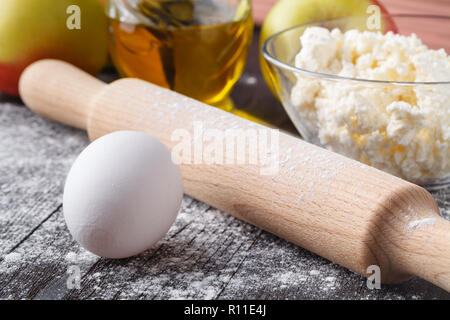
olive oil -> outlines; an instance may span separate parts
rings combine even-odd
[[[243,71],[253,31],[250,0],[129,0],[128,7],[109,10],[110,22],[110,50],[113,61],[122,76],[140,78],[173,90],[209,104],[227,109],[231,107],[228,97],[233,86]],[[115,3],[111,0],[109,6]],[[124,15],[124,9],[128,10]]]

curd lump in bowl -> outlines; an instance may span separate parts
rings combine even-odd
[[[362,162],[411,181],[424,181],[448,177],[450,172],[450,85],[426,85],[430,82],[445,82],[450,80],[450,58],[444,50],[430,50],[415,34],[405,36],[389,32],[385,34],[377,32],[350,30],[343,33],[338,28],[331,30],[314,26],[306,29],[300,38],[302,48],[295,58],[295,66],[301,69],[318,73],[356,79],[365,79],[362,81],[344,81],[319,77],[307,77],[300,73],[296,74],[296,81],[290,93],[290,102],[309,131],[317,134],[319,143],[326,148],[353,158]],[[364,80],[374,80],[383,81],[381,85],[370,85]]]

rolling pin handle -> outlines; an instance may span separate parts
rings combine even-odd
[[[20,78],[19,87],[19,91],[22,99],[27,106],[35,112],[49,119],[82,129],[86,129],[88,114],[92,99],[106,84],[87,73],[63,61],[53,60],[48,59],[38,61],[27,67]]]

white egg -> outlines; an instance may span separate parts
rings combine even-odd
[[[84,248],[100,256],[111,258],[125,258],[141,253],[152,246],[165,235],[175,220],[181,204],[183,193],[182,181],[180,168],[172,160],[170,150],[156,139],[144,133],[131,131],[120,131],[103,136],[92,143],[78,156],[69,173],[65,184],[63,204],[65,221],[72,235]]]

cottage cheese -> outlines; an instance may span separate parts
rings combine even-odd
[[[298,74],[296,83],[291,92],[291,101],[302,119],[303,130],[311,135],[307,139],[319,138],[318,142],[327,148],[406,179],[414,181],[424,182],[432,179],[450,177],[450,85],[389,85],[347,80],[327,80]],[[337,29],[330,31],[324,28],[314,27],[306,29],[300,40],[302,47],[295,60],[295,66],[310,71],[362,79],[407,82],[429,82],[450,81],[450,58],[444,50],[429,50],[415,34],[408,37],[389,33],[361,32],[354,30],[343,33]]]

